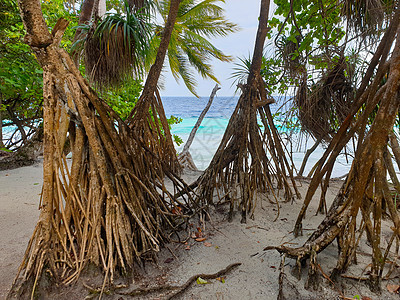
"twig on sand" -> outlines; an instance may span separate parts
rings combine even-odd
[[[224,275],[231,271],[233,269],[241,265],[241,263],[234,263],[216,273],[212,274],[198,274],[191,277],[181,286],[165,285],[147,288],[138,288],[132,291],[128,292],[117,292],[117,294],[131,296],[142,296],[157,292],[162,293],[164,292],[175,291],[174,293],[166,297],[166,299],[173,299],[177,296],[181,294],[190,287],[190,285],[194,282],[200,277],[203,279],[215,279]]]
[[[281,259],[281,263],[279,269],[280,273],[279,274],[279,281],[278,279],[279,285],[279,290],[277,299],[279,300],[283,300],[284,299],[283,292],[283,280],[285,275],[284,271],[285,259],[285,255],[282,255]]]

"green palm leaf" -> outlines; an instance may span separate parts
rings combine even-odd
[[[90,78],[98,88],[102,89],[119,86],[131,78],[142,77],[144,68],[144,59],[149,50],[150,33],[152,27],[149,22],[149,16],[141,12],[144,10],[132,11],[127,2],[125,2],[125,8],[126,14],[109,14],[101,21],[90,28],[85,37],[85,67]]]
[[[227,62],[232,61],[232,57],[224,54],[221,50],[215,47],[208,39],[209,38],[220,36],[225,36],[238,30],[237,25],[227,21],[223,13],[224,11],[221,7],[216,4],[225,2],[222,0],[205,0],[201,1],[191,0],[182,0],[180,5],[177,19],[168,49],[168,60],[170,69],[175,79],[181,78],[190,91],[197,96],[195,89],[196,85],[193,73],[198,72],[202,77],[218,82],[212,70],[211,60],[216,59]],[[163,16],[164,20],[167,17],[170,0],[160,0],[156,2],[156,7],[159,13]],[[153,36],[152,45],[158,45],[160,38],[160,31]],[[156,57],[152,55],[146,59],[146,65],[149,67]]]

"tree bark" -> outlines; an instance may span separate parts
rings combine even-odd
[[[208,102],[206,106],[203,110],[198,119],[195,125],[192,129],[187,141],[185,144],[183,149],[181,153],[179,154],[178,159],[182,166],[192,170],[197,170],[197,168],[190,153],[189,149],[194,139],[195,135],[211,105],[216,94],[220,88],[217,83],[212,91]]]
[[[7,109],[9,115],[11,119],[17,127],[20,133],[21,133],[21,137],[24,144],[26,144],[28,140],[27,139],[27,135],[23,126],[22,122],[16,117],[14,112],[11,107],[8,106]]]
[[[277,205],[279,216],[279,203],[274,189],[283,189],[286,200],[292,199],[294,194],[286,176],[290,176],[295,186],[294,180],[287,166],[287,161],[275,126],[268,105],[269,101],[266,96],[265,86],[260,76],[263,48],[268,30],[267,24],[270,0],[261,0],[259,23],[253,57],[247,84],[243,86],[241,95],[229,122],[221,142],[209,166],[196,183],[198,183],[197,193],[200,206],[214,203],[214,191],[218,194],[219,201],[230,202],[230,209],[228,215],[228,220],[232,220],[235,207],[241,212],[241,222],[246,223],[248,213],[253,218],[256,205],[254,195],[258,192],[270,192],[273,196]],[[259,114],[264,126],[262,130],[258,123],[257,114]]]
[[[261,0],[261,7],[260,11],[259,22],[255,45],[253,55],[252,63],[249,71],[249,75],[247,81],[247,85],[257,84],[258,78],[260,75],[264,46],[265,41],[268,30],[267,23],[268,25],[268,20],[270,1],[268,0]]]
[[[86,24],[90,21],[93,14],[93,12],[92,14],[94,8],[95,0],[85,0],[82,2],[78,23],[78,25]],[[78,66],[80,58],[80,53],[76,51],[74,51],[70,54],[73,58],[76,65]],[[82,28],[78,28],[75,33],[73,41],[74,43],[79,39],[82,32]]]
[[[184,146],[182,153],[189,151],[189,149],[193,141],[197,131],[201,124],[212,103],[217,92],[220,88],[217,83],[212,91],[208,102],[205,108],[204,108],[191,132],[187,141]]]
[[[394,14],[387,31],[385,33],[376,51],[357,91],[354,103],[349,114],[343,122],[339,129],[329,144],[323,155],[316,165],[313,174],[312,180],[306,194],[303,205],[297,219],[294,230],[295,237],[301,233],[301,223],[304,217],[309,204],[324,175],[333,167],[337,157],[348,142],[360,128],[365,128],[361,122],[365,123],[368,116],[375,108],[386,89],[378,89],[385,74],[387,73],[389,65],[387,59],[391,45],[395,39],[400,20],[400,9],[396,8],[395,14]],[[365,102],[367,104],[364,111],[363,117],[352,123],[357,113]],[[368,85],[374,72],[377,67],[374,78],[369,86]],[[375,96],[377,89],[380,97]]]
[[[158,154],[167,166],[168,165],[171,171],[180,173],[181,169],[172,140],[172,137],[162,103],[160,94],[157,89],[158,81],[161,73],[171,36],[178,13],[180,0],[172,0],[168,16],[161,39],[160,45],[156,57],[155,62],[151,67],[141,95],[137,103],[126,121],[132,129],[135,135],[141,140],[143,145],[150,148],[153,152]]]
[[[303,261],[310,257],[312,248],[318,253],[327,247],[336,238],[338,239],[339,257],[336,265],[331,274],[332,279],[345,271],[355,258],[356,249],[362,235],[365,230],[372,249],[372,261],[369,281],[371,290],[377,292],[381,290],[380,283],[385,262],[381,248],[381,222],[385,203],[389,209],[391,219],[394,225],[393,230],[395,234],[400,235],[398,228],[400,221],[400,217],[394,206],[394,202],[389,190],[387,180],[387,171],[384,166],[385,156],[390,135],[392,139],[392,145],[397,143],[393,139],[392,132],[394,124],[398,114],[400,103],[400,28],[396,19],[397,24],[395,45],[384,46],[393,49],[390,59],[378,63],[382,65],[389,64],[387,71],[387,81],[382,85],[374,86],[375,80],[366,91],[370,91],[367,96],[360,96],[366,101],[364,110],[355,123],[365,124],[358,130],[367,132],[360,138],[350,172],[344,185],[339,194],[343,200],[334,202],[326,217],[319,227],[302,247],[297,248],[281,247],[276,247],[277,250],[299,260]],[[365,120],[369,117],[372,111],[378,105],[376,114],[371,126],[367,129]],[[304,215],[300,214],[296,224],[297,234],[301,232],[301,222]],[[349,133],[339,138],[335,137],[331,143],[337,138],[337,146],[349,138]],[[327,163],[323,169],[329,173],[333,166]],[[361,223],[365,225],[358,230],[356,225]],[[357,217],[361,215],[363,222],[357,222]],[[359,98],[353,105],[358,106]],[[308,193],[313,188],[310,184]],[[355,239],[358,231],[360,236]],[[377,77],[379,81],[381,77]]]
[[[116,271],[126,273],[136,267],[135,262],[154,257],[162,244],[170,238],[167,232],[175,231],[187,216],[175,213],[179,208],[190,212],[189,203],[191,198],[175,199],[165,187],[164,179],[166,175],[172,182],[174,191],[180,191],[188,186],[174,173],[168,169],[163,158],[146,144],[141,141],[135,133],[90,87],[68,54],[59,45],[68,21],[60,18],[51,34],[43,29],[45,25],[40,13],[40,1],[21,0],[19,3],[24,23],[31,41],[46,41],[45,37],[49,37],[50,44],[40,43],[30,43],[39,63],[43,68],[44,117],[44,179],[39,221],[29,243],[12,289],[11,295],[22,285],[33,295],[44,271],[58,284],[69,284],[77,280],[85,267],[90,263],[97,265],[105,273],[104,284],[112,282]],[[64,147],[67,136],[71,137],[72,161],[71,167],[66,161]],[[159,102],[151,102],[153,112],[156,105],[160,115],[164,113]]]
[[[165,59],[166,54],[168,49],[169,43],[178,13],[179,5],[182,0],[171,0],[171,2],[168,16],[162,35],[159,48],[157,52],[155,62],[150,69],[143,91],[143,94],[149,93],[152,94],[155,92]]]
[[[85,0],[82,2],[80,14],[79,16],[78,25],[84,24],[88,23],[91,19],[93,13],[94,4],[95,0]],[[74,42],[77,41],[80,35],[82,30],[78,28],[75,33],[74,38]]]

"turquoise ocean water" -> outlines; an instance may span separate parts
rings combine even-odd
[[[238,97],[215,97],[212,105],[201,125],[190,148],[190,151],[196,165],[200,170],[204,170],[210,162],[221,141],[230,117],[238,101]],[[200,114],[208,102],[208,97],[198,99],[194,97],[163,97],[163,102],[167,118],[171,115],[182,118],[182,122],[172,126],[172,133],[180,136],[185,143]],[[313,140],[297,133],[292,133],[292,144],[286,144],[287,147],[292,149],[293,155],[293,161],[296,168],[299,169],[306,150],[314,144]],[[338,177],[346,174],[349,170],[351,162],[351,158],[340,155],[336,162],[332,177]],[[304,174],[307,175],[309,171],[322,155],[325,150],[320,146],[309,158]],[[277,104],[271,105],[271,111],[274,112],[279,108],[279,100]],[[285,128],[281,128],[284,141],[286,136]],[[175,147],[179,153],[183,148],[183,145]]]
[[[196,165],[201,171],[207,167],[219,145],[232,113],[238,101],[238,97],[220,97],[216,96],[206,116],[197,132],[194,140],[190,148],[190,151]],[[172,133],[181,137],[184,142],[186,142],[190,133],[198,118],[208,101],[208,97],[197,98],[193,97],[163,97],[162,99],[167,117],[173,115],[182,119],[181,123],[172,126]],[[295,166],[299,169],[306,150],[314,144],[311,138],[306,139],[304,136],[294,134],[292,137],[293,144],[287,144],[293,151],[293,158]],[[332,176],[337,177],[344,175],[348,172],[351,160],[347,161],[345,155],[338,156]],[[305,176],[311,168],[323,154],[323,148],[319,147],[310,157],[304,173]],[[3,137],[9,136],[11,128],[6,126],[3,130]],[[275,112],[280,105],[278,100],[278,104],[271,105],[271,111]],[[183,149],[183,145],[179,146],[175,145],[178,152]],[[285,128],[280,129],[285,132]],[[283,133],[284,138],[287,133]]]

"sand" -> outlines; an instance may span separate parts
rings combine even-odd
[[[324,215],[315,215],[318,202],[318,194],[313,200],[303,224],[304,236],[295,239],[291,232],[302,202],[298,199],[293,203],[280,203],[280,214],[277,219],[277,206],[259,194],[254,220],[249,218],[247,224],[241,224],[239,214],[235,215],[233,222],[228,223],[221,211],[228,208],[220,207],[218,212],[211,211],[211,219],[203,230],[206,240],[198,242],[190,236],[198,230],[199,223],[194,222],[190,232],[182,232],[180,236],[182,240],[187,240],[187,244],[181,243],[172,243],[167,246],[174,254],[164,247],[159,256],[159,267],[148,263],[142,273],[144,277],[130,280],[131,287],[153,286],[157,283],[182,284],[193,275],[203,273],[210,274],[218,272],[233,263],[242,263],[225,276],[225,283],[215,280],[209,280],[209,284],[194,284],[182,294],[179,299],[276,299],[278,292],[278,280],[281,257],[276,251],[262,251],[267,246],[279,245],[289,241],[293,246],[302,244],[323,219]],[[42,182],[42,164],[38,163],[32,166],[0,172],[0,199],[2,206],[0,213],[0,299],[4,299],[11,285],[39,215],[38,206]],[[298,281],[290,272],[296,261],[287,258],[285,268],[285,292],[290,294],[290,299],[339,299],[337,289],[342,290],[344,295],[351,299],[356,295],[377,299],[399,299],[398,295],[388,293],[385,288],[382,295],[372,294],[363,282],[351,281],[330,287],[325,281],[317,291],[304,290],[304,281],[307,269],[304,269],[302,280]],[[337,250],[334,244],[317,256],[322,268],[327,273],[336,264]],[[67,289],[63,289],[57,297],[59,299],[84,299],[87,294],[83,284],[79,283]],[[350,274],[359,277],[370,260],[368,255],[359,255],[359,264],[349,270]],[[332,181],[327,195],[328,203],[332,201],[342,182]],[[304,197],[308,183],[304,181],[299,181],[301,193]],[[102,299],[129,299],[125,296],[111,294]],[[200,174],[193,172],[185,175],[185,179],[190,182]],[[82,281],[89,285],[95,284],[91,279],[83,277]],[[370,251],[362,239],[361,250]],[[155,294],[144,299],[160,299]],[[79,291],[71,298],[71,290]],[[396,283],[396,279],[383,284]],[[119,292],[129,291],[123,289]]]
[[[38,219],[39,213],[38,207],[42,185],[42,164],[38,163],[32,166],[3,171],[0,172],[0,201],[1,205],[0,214],[0,299],[4,299],[13,281],[23,257],[23,255]]]

